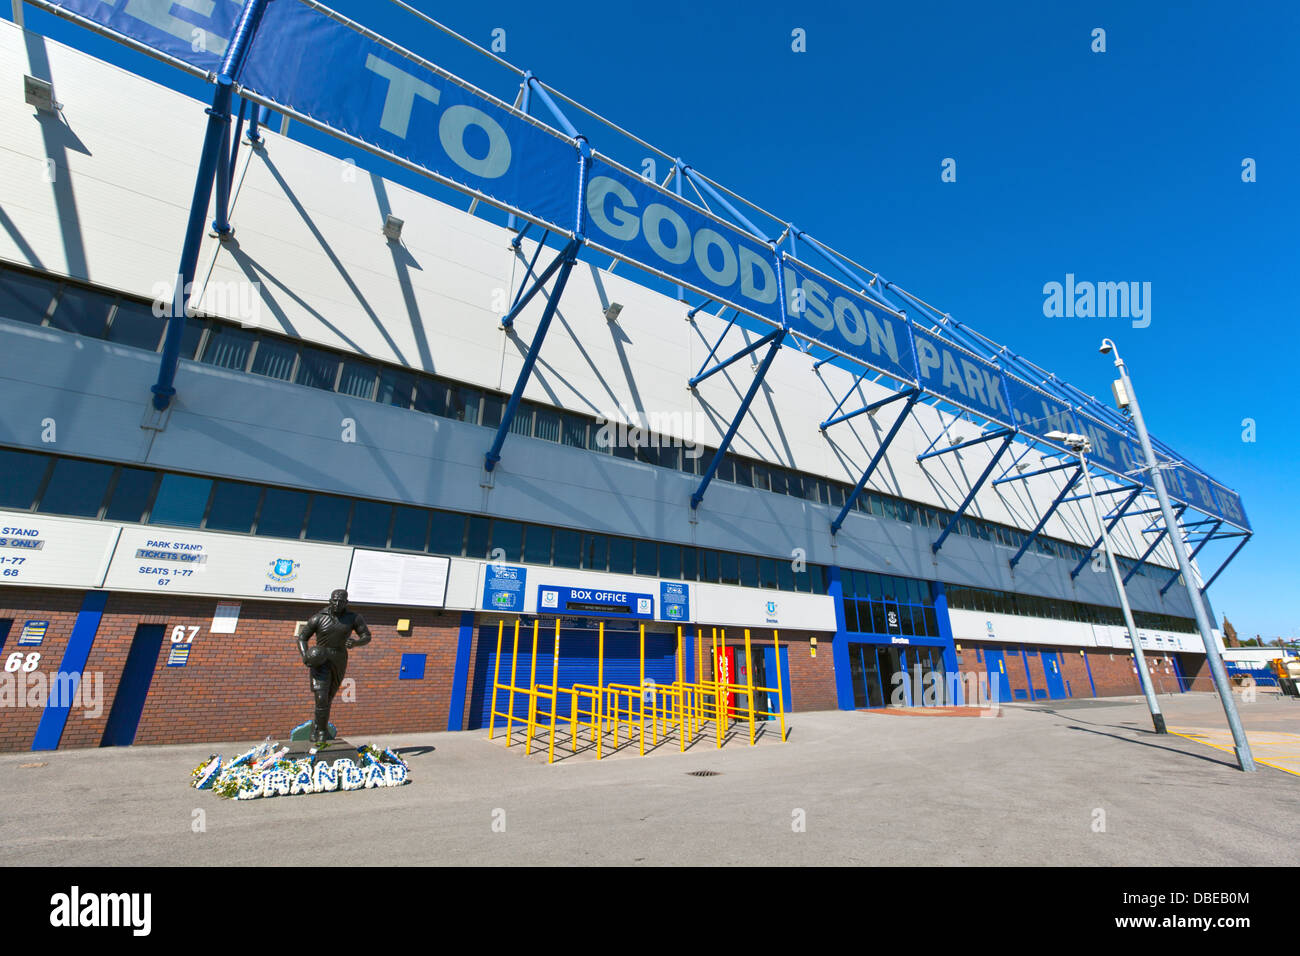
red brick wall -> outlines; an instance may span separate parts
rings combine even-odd
[[[1142,693],[1131,652],[1116,648],[1049,648],[1058,652],[1062,675],[1073,697],[1092,697],[1094,683],[1097,697],[1136,695]],[[1156,693],[1176,693],[1180,690],[1170,653],[1148,650],[1145,655]],[[1028,691],[1024,659],[1019,645],[1005,645],[1005,664],[1014,701],[1016,689]],[[964,673],[985,671],[987,665],[976,656],[977,647],[981,652],[990,645],[979,642],[962,642],[962,651],[958,656],[959,669]],[[1208,669],[1202,654],[1180,654],[1179,659],[1185,678],[1203,674],[1206,679],[1191,689],[1208,689]],[[1039,647],[1025,645],[1034,689],[1041,691],[1047,687]]]
[[[306,668],[301,664],[294,637],[295,623],[312,615],[317,605],[243,600],[235,634],[211,634],[210,630],[217,599],[111,593],[86,666],[87,673],[102,679],[103,712],[91,720],[76,708],[69,715],[60,747],[99,746],[136,628],[141,622],[164,625],[164,640],[134,742],[148,744],[260,739],[266,735],[286,740],[292,727],[312,717],[313,705]],[[460,613],[425,609],[358,607],[371,629],[373,642],[350,653],[347,677],[355,680],[355,702],[346,701],[340,690],[330,716],[342,736],[447,729]],[[51,619],[51,629],[43,648],[42,669],[56,670],[82,597],[82,592],[3,589],[0,598],[13,609],[0,611],[0,616],[15,617],[14,642],[23,618]],[[0,750],[20,750],[29,748],[41,710],[0,709]],[[199,625],[187,667],[166,667],[171,630],[178,625]],[[427,654],[424,680],[398,680],[402,653]],[[395,631],[398,618],[410,618],[411,630],[401,636]]]
[[[41,654],[37,670],[48,681],[58,670],[83,598],[83,591],[49,590],[6,586],[0,589],[0,618],[11,618],[13,622],[0,659],[21,651],[24,656],[33,651]],[[3,695],[7,705],[0,707],[0,752],[29,750],[43,711],[43,706],[26,707],[31,674],[0,672],[0,679],[8,684]],[[38,647],[18,647],[17,643],[26,620],[48,620],[50,624],[43,643]],[[80,718],[75,710],[69,721]],[[11,694],[15,705],[8,705]]]

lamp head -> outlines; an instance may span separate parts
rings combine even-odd
[[[1114,343],[1108,338],[1103,340],[1099,349],[1099,352],[1104,355],[1109,354],[1114,350]]]

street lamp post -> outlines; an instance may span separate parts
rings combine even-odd
[[[1171,506],[1165,485],[1126,366],[1112,341],[1105,338],[1100,349],[1102,354],[1116,353],[1114,363],[1120,373],[1124,396],[1127,401],[1151,479],[1175,557],[1185,585],[1203,643],[1214,684],[1219,694],[1233,738],[1240,769],[1246,772],[1255,772],[1255,767],[1249,743],[1240,721],[1222,660],[1215,642],[1200,591],[1193,574],[1185,544]]]
[[[1085,436],[1060,432],[1049,432],[1045,437],[1062,442],[1078,455],[1080,465],[1094,513],[1101,530],[1101,540],[1113,583],[1119,599],[1124,621],[1128,631],[1142,688],[1152,719],[1156,734],[1167,734],[1167,727],[1156,696],[1125,589],[1113,551],[1104,517],[1095,494],[1085,455],[1091,451],[1091,444]]]

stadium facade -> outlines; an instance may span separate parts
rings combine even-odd
[[[310,694],[295,644],[296,625],[345,585],[376,638],[354,654],[335,720],[349,733],[481,728],[501,624],[561,614],[561,679],[590,679],[596,620],[607,622],[607,676],[634,676],[643,624],[648,676],[670,684],[680,643],[688,670],[704,667],[717,630],[734,646],[751,630],[757,679],[782,680],[790,710],[972,703],[972,687],[1006,701],[1140,693],[1112,583],[1090,557],[1098,531],[1087,501],[1070,498],[1067,457],[1028,443],[1004,457],[971,417],[923,402],[895,403],[821,428],[829,413],[891,400],[898,390],[801,347],[766,348],[765,331],[603,258],[583,254],[560,293],[543,289],[503,329],[502,316],[556,251],[479,212],[401,184],[262,126],[257,149],[244,137],[232,168],[228,238],[204,236],[170,405],[154,403],[169,290],[188,216],[207,104],[7,22],[0,27],[0,297],[0,557],[0,639],[6,662],[0,750],[258,738],[310,718]],[[1206,676],[1204,651],[1168,542],[1151,534],[1149,512],[1120,517],[1112,531],[1158,692],[1182,692]],[[51,82],[60,110],[37,109],[16,94],[28,75]],[[692,500],[733,421],[736,432],[701,498]],[[535,360],[507,430],[499,431],[521,371]],[[749,347],[749,354],[688,386],[711,362]],[[852,491],[881,447],[886,450],[857,498]],[[541,350],[529,349],[543,319],[551,323]],[[505,437],[495,468],[484,467],[495,438]]]

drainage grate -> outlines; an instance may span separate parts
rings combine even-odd
[[[721,772],[710,770],[697,770],[688,772],[687,775],[699,777],[708,777],[720,775]]]

